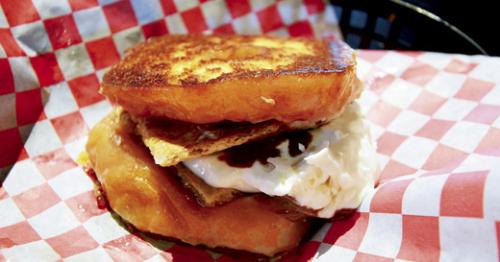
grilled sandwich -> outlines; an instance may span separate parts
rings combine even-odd
[[[331,42],[300,38],[281,38],[265,36],[231,36],[173,35],[155,38],[128,51],[126,57],[105,74],[100,91],[118,106],[113,112],[91,130],[86,148],[90,162],[107,196],[111,208],[138,229],[175,238],[191,244],[237,249],[271,256],[297,246],[313,219],[333,217],[338,211],[356,208],[364,195],[373,189],[377,168],[374,145],[355,99],[361,94],[362,86],[356,76],[355,52],[340,40]]]

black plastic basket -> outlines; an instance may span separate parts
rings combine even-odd
[[[481,46],[459,29],[435,15],[421,8],[401,0],[332,0],[331,3],[337,16],[345,40],[354,48],[375,49],[416,50],[470,54],[487,54]]]

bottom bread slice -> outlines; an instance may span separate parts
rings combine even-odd
[[[155,164],[151,155],[140,139],[134,133],[134,125],[128,116],[119,110],[115,110],[91,130],[86,148],[91,164],[106,194],[111,208],[124,219],[140,230],[178,239],[194,245],[204,245],[211,248],[223,247],[272,256],[277,253],[292,249],[297,246],[309,227],[310,221],[304,216],[290,216],[286,206],[281,201],[259,194],[243,195],[221,206],[211,207],[203,207],[198,204],[193,194],[183,186],[176,174],[176,167],[165,168]]]

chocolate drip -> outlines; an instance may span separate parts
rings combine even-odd
[[[307,131],[298,131],[296,132],[287,132],[279,135],[256,141],[233,147],[225,150],[219,155],[218,159],[224,161],[230,166],[240,168],[249,168],[257,161],[264,165],[268,163],[268,158],[277,157],[281,156],[278,146],[287,140],[289,141],[288,150],[288,154],[293,157],[300,155],[302,152],[300,144],[304,146],[304,150],[308,147],[312,140],[312,135]]]

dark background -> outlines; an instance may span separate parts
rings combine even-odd
[[[483,47],[490,55],[500,56],[500,12],[497,6],[500,1],[490,0],[459,1],[447,0],[406,0],[406,1],[419,6],[434,13],[457,27],[467,34]]]
[[[346,41],[356,48],[417,50],[434,51],[450,53],[481,54],[481,50],[462,35],[451,29],[450,25],[456,27],[479,45],[489,55],[500,56],[500,28],[500,14],[496,8],[498,1],[477,0],[473,1],[431,0],[330,0],[336,13]],[[436,15],[446,22],[438,21],[420,13],[413,8],[409,8],[397,1],[405,2],[426,10]]]

